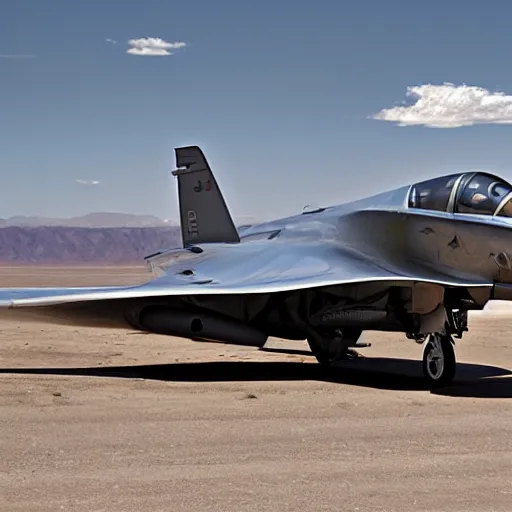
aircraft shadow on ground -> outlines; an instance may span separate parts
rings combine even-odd
[[[329,367],[324,367],[319,364],[296,362],[251,362],[245,361],[182,363],[147,365],[73,368],[22,368],[0,369],[0,374],[26,374],[80,376],[120,378],[133,378],[174,382],[297,381],[308,380],[344,384],[378,389],[424,391],[429,389],[422,375],[420,361],[405,359],[381,358],[359,358]],[[459,363],[455,380],[451,386],[430,391],[439,395],[458,397],[491,398],[512,398],[512,378],[507,378],[512,372],[506,369],[493,366],[467,363]]]

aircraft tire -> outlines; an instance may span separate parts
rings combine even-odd
[[[449,385],[454,379],[456,372],[456,358],[454,345],[452,337],[448,335],[432,334],[429,339],[424,348],[422,366],[424,376],[426,377],[431,387],[441,387]]]

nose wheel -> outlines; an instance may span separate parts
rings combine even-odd
[[[439,387],[448,385],[453,381],[456,371],[456,358],[453,338],[449,335],[444,335],[436,333],[430,335],[424,349],[422,366],[424,375],[428,380],[430,385],[434,387]]]

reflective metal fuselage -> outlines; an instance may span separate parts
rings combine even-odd
[[[363,330],[398,330],[417,333],[434,332],[444,324],[446,317],[438,315],[437,311],[482,309],[490,299],[512,300],[512,219],[503,216],[455,212],[455,205],[458,195],[452,190],[443,190],[445,202],[437,202],[445,211],[410,206],[413,185],[401,188],[363,199],[246,227],[240,230],[240,244],[199,244],[200,255],[183,250],[171,251],[149,260],[150,267],[158,274],[176,275],[176,265],[179,258],[183,258],[183,268],[194,269],[195,275],[188,278],[200,284],[214,275],[213,282],[245,284],[279,282],[280,291],[289,278],[298,304],[310,300],[300,294],[301,289],[307,289],[321,297],[324,292],[331,297],[306,321],[312,326],[328,307],[329,299],[340,305],[333,314],[342,329],[352,324]],[[292,325],[301,325],[298,320],[281,331],[281,326],[286,324],[286,314],[261,327],[272,336],[292,337]],[[223,313],[229,310],[227,300],[218,296],[195,298],[195,305]],[[258,310],[256,295],[246,295],[239,309],[246,311]],[[375,294],[388,294],[383,303],[371,302]],[[297,306],[289,316],[299,320],[301,307]],[[253,287],[250,293],[259,293],[259,287]],[[464,181],[455,179],[452,183],[459,184]],[[363,269],[358,273],[359,261]],[[382,319],[376,320],[377,311]],[[350,313],[345,307],[350,304]]]
[[[503,283],[512,283],[512,219],[494,216],[453,213],[430,210],[412,209],[406,205],[410,187],[404,187],[393,191],[357,201],[324,209],[316,212],[299,215],[251,226],[240,233],[242,242],[258,239],[261,235],[275,233],[282,240],[291,243],[307,240],[319,243],[336,244],[370,256],[377,262],[381,261],[393,266],[411,263],[431,268],[454,277]]]

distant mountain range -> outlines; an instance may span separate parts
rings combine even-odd
[[[0,264],[26,264],[30,263],[47,264],[130,264],[143,263],[143,257],[160,250],[181,247],[181,235],[180,228],[176,226],[164,227],[117,227],[97,228],[62,226],[38,226],[32,227],[9,226],[0,228]]]
[[[0,264],[133,264],[142,263],[145,256],[163,249],[182,247],[180,226],[177,222],[163,220],[153,216],[118,213],[100,213],[65,219],[18,216],[0,220]],[[255,219],[248,217],[238,217],[235,222],[238,226],[253,223]]]
[[[163,220],[157,217],[149,215],[141,215],[122,213],[115,213],[97,212],[78,217],[66,218],[50,218],[34,216],[15,216],[5,219],[0,219],[0,227],[13,226],[25,227],[56,226],[82,227],[93,228],[124,227],[164,227],[176,225],[174,222]]]

